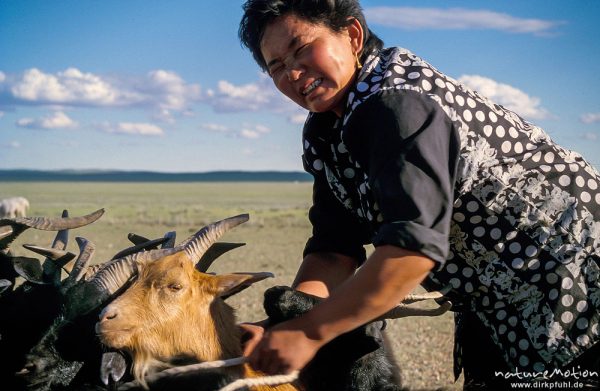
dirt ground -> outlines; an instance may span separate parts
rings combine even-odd
[[[120,250],[131,245],[126,238],[128,233],[133,232],[151,238],[161,237],[167,231],[177,230],[178,240],[182,240],[208,223],[241,213],[250,213],[250,221],[228,233],[223,240],[246,242],[246,246],[231,252],[215,263],[211,270],[218,273],[252,271],[268,271],[275,274],[275,278],[263,281],[228,300],[236,308],[239,321],[255,321],[263,318],[262,292],[272,285],[290,285],[300,262],[303,247],[311,231],[307,215],[311,202],[311,184],[307,183],[1,183],[0,196],[25,196],[31,203],[30,216],[58,216],[66,207],[72,216],[86,214],[100,208],[105,208],[105,215],[93,225],[72,231],[68,250],[77,252],[74,236],[83,236],[96,244],[97,249],[92,262],[103,262]],[[434,318],[414,317],[395,320],[388,323],[387,332],[397,361],[401,369],[405,386],[412,390],[458,390],[462,388],[461,379],[455,384],[452,371],[453,323],[451,312]],[[29,229],[11,246],[17,254],[33,256],[19,245],[26,243],[49,245],[54,234]]]

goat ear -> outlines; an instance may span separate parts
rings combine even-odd
[[[217,282],[217,295],[224,299],[238,293],[251,286],[251,285],[264,279],[274,277],[273,273],[265,272],[261,272],[259,273],[236,273],[216,276]]]

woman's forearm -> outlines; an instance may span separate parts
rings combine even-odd
[[[394,307],[408,294],[419,285],[435,265],[433,261],[419,253],[409,251],[393,246],[382,246],[377,248],[360,270],[332,293],[330,297],[304,316],[297,319],[300,327],[307,331],[307,337],[327,342],[340,335],[364,324],[381,315]]]

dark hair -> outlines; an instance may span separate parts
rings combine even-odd
[[[249,49],[257,63],[266,72],[267,67],[260,48],[260,44],[266,27],[278,17],[288,14],[293,14],[298,17],[314,24],[322,24],[337,32],[348,26],[353,18],[357,19],[363,28],[363,48],[360,61],[364,63],[371,50],[383,48],[383,42],[373,33],[369,30],[358,0],[247,0],[243,6],[244,12],[240,25],[238,33],[241,43]]]

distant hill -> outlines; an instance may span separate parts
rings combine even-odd
[[[92,170],[68,170],[50,171],[28,170],[0,170],[0,182],[16,181],[21,182],[44,181],[71,181],[106,182],[229,182],[279,182],[312,181],[312,177],[308,174],[303,172],[261,171],[221,171],[194,173],[166,173],[147,171],[114,171]]]

